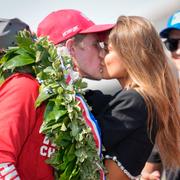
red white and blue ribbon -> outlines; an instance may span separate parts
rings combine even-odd
[[[82,111],[82,115],[88,127],[89,126],[91,128],[92,136],[93,134],[94,141],[96,145],[98,155],[102,158],[102,148],[101,135],[99,126],[96,119],[94,117],[92,113],[90,112],[88,107],[86,103],[83,98],[79,95],[76,95],[76,101],[77,101],[80,103],[78,104]],[[67,73],[65,75],[66,83],[71,85],[72,83],[78,79],[77,74],[77,72],[76,72],[71,69],[64,66],[64,60],[62,56],[60,50],[58,54],[61,62],[61,68],[66,70]],[[100,180],[106,180],[105,174],[103,169],[102,168],[98,163],[97,165],[100,170]]]
[[[94,117],[92,113],[90,112],[86,103],[83,98],[79,95],[76,95],[76,99],[79,103],[79,107],[80,107],[82,111],[82,115],[86,123],[91,129],[96,146],[97,150],[98,150],[98,154],[100,157],[101,159],[102,155],[102,147],[101,136],[100,129],[98,125],[97,121]],[[105,174],[102,168],[99,164],[97,164],[100,170],[100,180],[105,180],[106,178],[105,179]]]

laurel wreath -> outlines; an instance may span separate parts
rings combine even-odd
[[[65,67],[72,67],[70,57],[67,55],[63,55],[61,59],[58,55],[56,47],[45,38],[37,38],[36,35],[32,35],[27,31],[20,31],[17,37],[17,47],[15,47],[8,49],[5,55],[1,58],[0,65],[0,83],[3,83],[4,80],[15,72],[31,73],[40,82],[39,95],[36,101],[36,105],[37,109],[44,101],[46,104],[46,109],[44,115],[44,120],[40,130],[40,132],[44,133],[52,142],[56,144],[56,151],[47,161],[55,170],[55,178],[63,180],[100,180],[99,165],[104,168],[101,158],[98,156],[96,147],[91,130],[86,124],[83,118],[81,110],[75,98],[76,93],[83,95],[82,89],[87,86],[80,77],[70,84],[66,84],[66,77],[70,70],[62,67],[62,60]]]

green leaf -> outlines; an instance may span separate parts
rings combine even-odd
[[[16,47],[14,47],[10,49],[9,48],[5,55],[1,58],[0,63],[1,64],[5,63],[6,62],[10,59],[14,57],[16,54],[17,56],[16,51],[20,48]]]
[[[80,131],[80,127],[78,125],[76,121],[72,121],[70,125],[70,127],[72,131],[71,130],[71,135],[74,137],[78,135]]]
[[[72,137],[71,137],[69,132],[68,131],[62,132],[63,131],[59,132],[60,133],[56,136],[55,143],[56,144],[61,147],[62,145],[62,147],[65,146],[66,146],[72,142]]]
[[[0,79],[0,86],[4,81],[5,80],[3,76],[1,76]]]
[[[43,102],[53,96],[54,96],[54,93],[50,94],[52,93],[48,93],[45,89],[42,91],[41,90],[37,99],[36,98],[36,102],[35,106],[36,108],[40,106],[42,102]]]
[[[57,121],[63,116],[67,113],[67,110],[57,110],[55,114],[55,120]]]
[[[76,164],[70,176],[70,179],[73,180],[79,180],[80,178],[80,170],[79,166],[76,165],[78,164]]]
[[[48,118],[47,118],[50,112],[52,112],[53,108],[55,103],[53,101],[49,101],[46,106],[46,108],[44,113],[44,117],[47,121]]]
[[[4,68],[3,68],[4,70],[9,69],[14,69],[12,68],[23,66],[34,63],[34,59],[30,56],[27,54],[20,54],[22,55],[18,55],[14,57],[4,64]]]
[[[68,180],[69,179],[72,172],[74,168],[75,164],[75,162],[73,161],[67,165],[66,164],[66,168],[64,172],[60,177],[61,180]]]
[[[63,123],[62,122],[61,131],[66,131],[67,129],[66,125]]]
[[[77,89],[82,89],[87,88],[87,83],[86,82],[82,82],[82,80],[80,79],[75,82],[75,87],[76,85]]]
[[[23,31],[21,31],[19,32],[17,37],[16,37],[18,45],[21,49],[24,49],[28,51],[30,55],[31,54],[34,54],[35,52],[33,48],[34,44],[35,44],[34,39],[37,37],[33,37],[31,33],[29,31],[25,30]]]
[[[48,55],[49,55],[46,49],[42,49],[41,51],[37,51],[36,56],[36,62],[43,61],[47,61],[48,63],[47,58],[48,60]]]

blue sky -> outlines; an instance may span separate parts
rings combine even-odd
[[[47,15],[53,11],[60,9],[69,8],[77,9],[81,11],[96,23],[114,23],[119,15],[139,15],[144,16],[148,18],[153,21],[156,21],[154,17],[159,16],[164,16],[164,18],[168,17],[174,10],[180,9],[180,5],[179,0],[121,0],[1,0],[1,6],[0,17],[5,18],[12,18],[17,17],[29,24],[32,30],[36,32],[37,27],[39,22]]]

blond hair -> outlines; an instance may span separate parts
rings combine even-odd
[[[180,115],[178,85],[177,80],[174,75],[172,71],[168,62],[167,57],[164,51],[161,39],[152,24],[146,19],[142,17],[134,16],[120,16],[118,20],[116,25],[110,34],[109,41],[119,54],[126,68],[130,82],[130,88],[133,88],[139,92],[144,98],[148,111],[148,126],[147,128],[150,135],[152,130],[153,125],[156,124],[156,143],[165,166],[172,167],[180,166]]]

